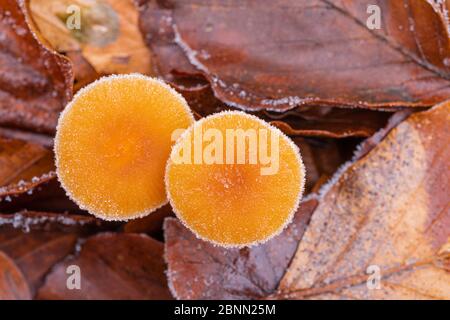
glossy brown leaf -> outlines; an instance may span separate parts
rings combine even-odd
[[[168,218],[165,222],[165,254],[168,265],[168,276],[171,289],[174,296],[179,299],[251,299],[263,297],[274,291],[296,249],[298,242],[301,238],[310,218],[312,212],[317,204],[316,200],[312,199],[302,203],[295,216],[294,220],[283,233],[264,244],[250,248],[240,249],[226,249],[218,247],[198,239],[176,219]]]
[[[0,300],[31,300],[31,295],[30,290],[24,277],[20,270],[12,260],[4,253],[0,251]]]
[[[163,258],[163,244],[145,235],[105,233],[89,238],[83,245],[75,257],[68,259],[57,265],[49,275],[37,295],[37,299],[166,299],[171,299],[165,275],[165,264]],[[68,290],[66,286],[67,275],[66,268],[74,264],[80,267],[81,275],[81,290]]]
[[[41,285],[44,277],[56,263],[60,261],[73,252],[79,236],[85,236],[101,228],[100,222],[96,218],[73,215],[58,214],[39,212],[22,212],[8,215],[0,214],[0,250],[9,255],[21,270],[26,280],[33,292]]]
[[[271,297],[299,299],[303,298],[322,299],[326,298],[355,299],[450,299],[450,200],[448,191],[450,187],[450,150],[448,146],[450,142],[450,103],[446,102],[427,111],[414,114],[396,127],[371,151],[354,163],[350,164],[335,178],[335,182],[326,188],[290,266],[279,287],[279,292]],[[380,269],[380,289],[369,288],[367,271],[370,265]]]
[[[314,1],[294,0],[273,1],[235,0],[230,1],[174,0],[162,1],[167,18],[163,18],[166,24],[167,49],[171,54],[175,52],[170,39],[170,25],[174,28],[176,43],[183,48],[190,62],[198,68],[209,80],[217,97],[228,104],[248,110],[266,109],[280,111],[291,109],[299,105],[317,105],[354,106],[368,108],[388,108],[398,106],[430,106],[450,96],[450,69],[449,24],[443,13],[432,6],[432,1],[418,0],[392,1],[387,0],[365,1],[318,0]],[[365,25],[370,15],[367,12],[368,5],[378,5],[381,10],[381,30],[371,30]],[[141,29],[148,32],[149,42],[155,39],[155,32],[146,27],[157,14],[149,9],[141,13]],[[141,1],[142,9],[154,5],[154,1]]]
[[[26,9],[25,1],[1,0],[0,5],[0,125],[19,127],[44,132],[54,132],[58,116],[60,112],[71,98],[73,80],[70,62],[64,57],[59,55],[43,45],[36,33],[31,30],[31,22]]]

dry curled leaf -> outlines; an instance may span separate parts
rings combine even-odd
[[[175,42],[183,48],[190,62],[208,78],[217,97],[228,104],[248,110],[266,109],[280,111],[291,109],[299,105],[317,105],[354,106],[368,108],[387,108],[399,106],[430,106],[447,98],[450,93],[450,68],[449,23],[445,11],[438,10],[433,1],[417,0],[393,1],[292,0],[274,1],[234,0],[230,1],[175,0],[163,1],[167,34],[170,39],[170,26],[175,30]],[[382,24],[380,29],[370,30],[366,24],[369,17],[367,11],[368,5],[377,5],[381,8]],[[150,35],[156,34],[148,26],[155,13],[145,9],[153,5],[154,1],[141,1],[141,28]],[[169,52],[175,52],[170,43]]]
[[[198,239],[176,219],[168,218],[165,222],[165,256],[168,263],[168,278],[170,287],[175,297],[179,299],[251,299],[264,297],[274,291],[295,251],[299,240],[301,239],[317,201],[313,199],[302,203],[295,216],[293,223],[289,225],[285,231],[278,236],[264,244],[254,247],[242,249],[224,249]]]
[[[24,277],[20,270],[16,265],[13,260],[4,253],[0,251],[0,300],[31,300],[31,295],[30,290]]]
[[[99,229],[101,225],[95,218],[89,217],[39,212],[30,212],[32,211],[6,215],[0,213],[0,250],[9,255],[15,262],[22,272],[32,292],[35,292],[37,288],[41,285],[44,277],[55,264],[73,252],[79,236],[84,236]]]
[[[164,272],[166,267],[163,258],[163,244],[145,235],[104,233],[88,238],[76,255],[55,266],[46,279],[45,283],[40,289],[37,296],[38,299],[138,299],[171,299]],[[74,264],[79,266],[81,271],[81,290],[68,290],[66,286],[66,267]]]
[[[0,125],[24,128],[42,132],[54,132],[59,113],[71,98],[72,94],[72,84],[73,80],[70,62],[65,57],[61,56],[44,46],[39,40],[39,36],[30,29],[32,25],[26,9],[25,1],[1,0],[0,5]]]
[[[450,237],[450,200],[448,192],[450,188],[450,148],[450,103],[446,102],[427,111],[414,114],[395,128],[372,150],[356,162],[348,165],[334,181],[326,188],[290,266],[279,287],[279,292],[271,297],[299,299],[303,298],[322,299],[326,298],[355,299],[450,299],[449,245]],[[380,289],[371,289],[367,284],[369,276],[366,272],[371,265],[378,268],[381,276]]]

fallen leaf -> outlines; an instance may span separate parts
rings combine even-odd
[[[26,198],[35,197],[34,191],[40,188],[56,178],[53,156],[52,151],[40,145],[33,143],[15,139],[8,139],[0,137],[0,210],[4,211],[10,209],[12,203],[17,197]]]
[[[164,206],[151,213],[150,215],[140,218],[128,221],[123,227],[123,231],[127,233],[145,233],[150,235],[155,238],[155,236],[159,238],[165,218],[175,216],[170,205],[164,205]]]
[[[33,177],[30,181],[26,181],[22,180],[17,183],[13,183],[5,186],[0,187],[0,210],[5,211],[5,208],[9,207],[12,202],[16,203],[17,199],[22,202],[25,198],[32,197],[34,198],[36,196],[35,192],[40,191],[53,181],[57,181],[56,178],[56,174],[53,170],[49,172],[41,175]],[[10,211],[10,209],[6,209],[6,211]]]
[[[31,294],[26,281],[20,270],[10,258],[4,253],[0,251],[0,300],[31,300]]]
[[[80,49],[75,51],[67,51],[65,54],[71,61],[73,65],[73,70],[75,79],[74,88],[74,92],[76,92],[80,89],[99,78],[101,77],[94,68],[86,59],[82,53]]]
[[[292,223],[278,236],[264,244],[244,249],[226,249],[218,247],[199,239],[176,219],[172,218],[166,219],[164,227],[165,233],[165,256],[168,263],[168,273],[169,285],[174,296],[178,299],[252,299],[264,297],[275,290],[296,249],[298,242],[301,238],[310,218],[312,212],[317,204],[316,200],[312,199],[302,203],[299,208]]]
[[[450,201],[448,191],[450,187],[450,150],[448,146],[450,142],[450,102],[445,102],[427,111],[416,113],[390,131],[380,143],[356,162],[348,164],[329,185],[322,189],[323,194],[291,264],[282,280],[278,292],[270,298],[316,299],[450,299]],[[380,289],[371,288],[368,283],[377,269],[380,277]]]
[[[382,112],[359,109],[350,109],[321,107],[311,107],[311,110],[303,111],[291,110],[281,114],[277,114],[271,113],[267,115],[271,123],[288,135],[293,136],[307,136],[336,138],[361,137],[370,137],[387,123],[388,119],[392,114],[388,112]]]
[[[39,40],[39,36],[31,30],[31,21],[28,16],[24,1],[2,0],[0,7],[0,125],[23,128],[41,132],[53,133],[55,129],[59,113],[72,97],[72,86],[73,80],[70,62],[65,58],[45,47]]]
[[[0,213],[0,250],[6,253],[19,267],[33,293],[41,285],[44,277],[56,263],[60,261],[74,251],[77,241],[80,236],[85,236],[97,230],[100,230],[101,225],[98,219],[90,217],[39,212],[21,212],[14,214],[6,215]]]
[[[156,1],[140,0],[138,3],[140,15],[140,28],[145,37],[147,45],[151,48],[158,70],[158,74],[171,84],[174,88],[184,96],[198,118],[217,112],[233,108],[220,101],[215,95],[209,83],[189,61],[183,53],[182,49],[177,45],[172,27],[173,21],[173,6],[167,1]],[[255,114],[283,130],[287,134],[293,136],[307,136],[336,138],[355,137],[368,137],[384,126],[391,113],[385,112],[325,107],[315,105],[307,108],[303,107],[282,114],[263,111]]]
[[[200,73],[189,61],[179,46],[175,43],[175,35],[172,26],[172,7],[170,2],[165,0],[161,1],[141,0],[135,0],[138,7],[139,17],[139,28],[143,35],[145,42],[151,50],[154,60],[155,66],[159,75],[168,81],[173,82],[177,80],[177,73],[192,75]]]
[[[248,110],[266,110],[284,111],[300,105],[322,105],[379,108],[430,106],[447,98],[450,93],[450,67],[449,22],[444,11],[438,11],[433,1],[415,0],[396,1],[382,0],[373,1],[307,0],[285,0],[280,2],[243,0],[205,2],[200,0],[157,1],[166,13],[167,30],[172,26],[175,33],[175,41],[184,51],[189,60],[209,81],[217,97],[229,105]],[[155,16],[149,8],[154,2],[140,0],[142,31],[153,41],[153,32],[146,27]],[[370,30],[366,23],[370,15],[366,12],[368,7],[375,4],[381,8],[381,29]],[[174,53],[171,43],[168,52]]]
[[[115,1],[111,0],[95,0],[91,1],[73,0],[31,0],[31,12],[38,27],[55,49],[60,52],[75,51],[81,51],[82,55],[95,69],[98,74],[130,73],[135,72],[146,74],[153,74],[151,62],[151,55],[143,40],[138,28],[138,15],[137,10],[132,0]],[[70,5],[76,5],[80,10],[80,29],[70,30],[65,24],[70,15],[67,11]]]
[[[34,177],[47,173],[55,169],[54,165],[53,154],[51,151],[39,145],[20,140],[6,139],[0,137],[0,186],[4,186],[26,180],[30,180]]]
[[[167,281],[164,273],[165,265],[163,258],[163,244],[145,235],[104,233],[89,238],[81,247],[79,252],[72,258],[68,259],[54,267],[51,273],[47,276],[45,284],[41,287],[37,295],[37,299],[140,299],[172,299],[167,286]],[[80,267],[81,275],[81,290],[68,290],[66,286],[67,275],[66,268],[70,265],[76,265]]]
[[[53,146],[53,136],[46,134],[38,133],[22,130],[15,128],[4,128],[0,127],[0,138],[5,138],[26,141],[35,144],[40,145],[46,148],[51,149]]]

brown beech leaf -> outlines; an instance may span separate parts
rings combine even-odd
[[[164,220],[168,217],[174,216],[171,206],[167,204],[157,210],[149,215],[145,217],[132,220],[128,221],[123,227],[123,231],[127,233],[147,233],[153,237],[160,236]]]
[[[175,36],[172,26],[173,21],[170,1],[138,0],[140,16],[139,22],[141,31],[144,35],[147,45],[151,48],[158,73],[185,97],[198,118],[217,112],[233,108],[218,99],[214,94],[209,83],[189,61],[175,41]],[[256,115],[274,124],[290,135],[342,138],[347,137],[368,137],[383,126],[390,114],[388,113],[360,110],[346,110],[328,107],[312,106],[310,110],[292,111],[281,116],[276,114],[262,113]]]
[[[167,286],[167,281],[164,273],[165,265],[163,258],[163,244],[145,235],[104,233],[88,238],[74,258],[67,259],[56,266],[47,278],[45,284],[40,288],[37,297],[39,299],[172,299]],[[66,268],[74,264],[80,267],[81,275],[81,290],[68,290],[66,286],[67,275]]]
[[[312,107],[311,110],[303,111],[291,110],[281,114],[270,113],[268,116],[272,124],[276,126],[289,136],[309,136],[335,138],[358,137],[369,137],[385,125],[387,121],[392,114],[388,112],[380,112],[368,110],[356,109],[349,109],[322,107]]]
[[[73,69],[75,81],[74,86],[74,92],[76,92],[80,89],[99,78],[100,78],[100,75],[94,68],[86,59],[82,54],[81,50],[75,50],[73,51],[69,51],[65,52],[66,56],[70,59],[73,65]]]
[[[257,0],[206,1],[202,0],[157,1],[167,12],[165,20],[169,44],[167,51],[171,54],[175,52],[170,41],[170,25],[174,28],[176,43],[183,48],[190,62],[194,65],[208,78],[217,97],[228,104],[248,110],[258,110],[265,109],[279,111],[291,109],[299,105],[325,105],[373,108],[387,108],[401,106],[430,106],[450,96],[450,64],[449,23],[444,11],[439,11],[434,1],[418,0],[393,1],[383,0],[344,1],[340,0]],[[141,29],[149,37],[148,42],[153,41],[155,32],[148,27],[158,14],[144,9],[152,6],[155,1],[141,1]],[[370,30],[366,24],[370,14],[366,13],[369,5],[378,5],[381,10],[381,29]]]
[[[23,275],[20,270],[12,260],[4,253],[0,251],[0,300],[31,300],[31,295],[30,290],[26,281]]]
[[[302,203],[295,216],[294,220],[283,233],[264,244],[250,248],[240,249],[226,249],[218,247],[198,239],[176,219],[170,218],[166,219],[164,227],[165,233],[165,256],[168,263],[168,275],[170,288],[174,296],[179,299],[251,299],[264,297],[275,290],[296,249],[298,242],[301,238],[310,218],[312,212],[317,204],[316,200],[312,199]]]
[[[367,299],[450,299],[450,200],[448,191],[450,187],[450,129],[450,102],[445,102],[427,111],[416,113],[393,129],[379,144],[357,161],[348,165],[323,192],[321,199],[290,266],[273,298],[314,299],[332,298]],[[381,278],[378,290],[368,286],[369,272],[373,275],[377,269]]]
[[[191,75],[200,73],[189,61],[179,46],[175,43],[175,35],[173,31],[172,24],[173,20],[171,6],[170,2],[165,0],[161,1],[147,0],[136,0],[139,12],[139,27],[146,43],[150,48],[154,59],[156,70],[160,76],[169,81],[175,81],[178,73]]]
[[[35,199],[38,194],[39,193],[46,189],[48,185],[53,184],[57,184],[58,187],[60,182],[57,182],[56,175],[55,171],[51,171],[38,176],[34,176],[31,180],[27,181],[22,180],[17,183],[13,183],[2,187],[0,187],[0,210],[9,212],[16,211],[21,208],[27,208],[23,206],[16,209],[10,209],[15,207],[19,204],[23,204],[22,205],[32,199]],[[50,189],[55,190],[53,187]]]
[[[44,132],[54,132],[59,113],[71,98],[73,78],[69,60],[45,47],[39,40],[39,36],[30,29],[32,25],[25,6],[25,1],[1,0],[0,5],[0,125],[19,127]]]
[[[13,213],[24,209],[34,211],[43,211],[60,213],[83,214],[87,214],[87,211],[81,209],[69,198],[57,179],[55,172],[50,172],[49,174],[45,174],[27,182],[17,184],[13,184],[6,187],[0,188],[0,212],[9,213]]]
[[[44,277],[55,264],[73,252],[79,236],[85,236],[97,230],[101,227],[99,220],[89,217],[39,212],[21,212],[14,214],[6,215],[0,213],[0,249],[11,257],[22,271],[24,276],[33,292],[39,287]]]
[[[0,127],[0,139],[5,138],[16,140],[20,140],[29,142],[35,144],[40,145],[50,150],[53,146],[53,136],[51,135],[41,133],[37,133],[19,129],[17,128],[8,128]]]
[[[42,33],[58,52],[77,51],[81,52],[83,56],[95,69],[98,74],[126,73],[137,72],[145,74],[152,74],[151,55],[143,40],[138,28],[138,15],[137,10],[132,0],[123,0],[119,1],[109,0],[94,0],[90,1],[76,0],[31,0],[30,5],[32,15]],[[81,9],[80,29],[70,30],[66,25],[66,20],[70,15],[66,10],[72,5],[76,5]]]
[[[20,196],[26,198],[31,198],[35,190],[56,179],[53,155],[52,151],[40,145],[34,143],[13,139],[7,139],[0,137],[0,210],[5,211],[10,207],[13,200]]]
[[[31,180],[32,178],[54,170],[54,166],[53,153],[49,150],[39,145],[20,140],[6,139],[0,137],[0,186],[3,186],[19,182],[22,180]]]

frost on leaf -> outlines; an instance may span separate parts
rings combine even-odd
[[[145,235],[104,233],[88,238],[75,255],[56,265],[46,279],[45,283],[39,290],[37,295],[38,299],[84,299],[88,300],[97,299],[136,299],[140,300],[149,299],[171,299],[165,276],[165,264],[162,256],[163,250],[163,244]],[[81,290],[67,290],[66,285],[67,274],[66,270],[69,265],[76,265],[80,268],[82,277],[81,282]]]
[[[58,114],[72,97],[72,84],[73,80],[70,62],[66,59],[43,45],[40,41],[40,35],[33,31],[32,23],[26,10],[26,1],[3,0],[0,9],[0,125],[18,127],[41,132],[51,133],[55,130]]]
[[[272,297],[297,299],[310,298],[373,299],[449,299],[450,288],[449,257],[448,247],[450,239],[450,216],[448,191],[450,187],[449,167],[450,157],[449,143],[450,103],[446,102],[427,111],[414,114],[395,128],[375,147],[359,160],[348,166],[328,189],[321,199],[289,268],[282,281],[278,292]],[[369,276],[366,272],[370,266],[377,266],[380,271],[380,289],[374,290],[367,285]]]
[[[45,276],[55,264],[75,250],[75,246],[79,238],[90,234],[101,228],[100,224],[95,218],[75,215],[57,214],[42,212],[25,211],[13,214],[0,214],[0,252],[6,253],[15,263],[21,271],[29,286],[33,295],[38,287],[42,284]],[[0,289],[2,285],[0,278]]]
[[[317,204],[316,200],[312,199],[301,203],[292,223],[279,235],[266,243],[259,246],[242,249],[226,249],[215,246],[199,239],[178,221],[172,218],[166,219],[164,228],[165,232],[165,255],[168,265],[168,277],[169,285],[174,296],[179,299],[252,299],[264,297],[275,290],[296,249],[298,242],[301,238],[310,218],[312,212]]]
[[[20,140],[11,139],[7,139],[0,137],[0,210],[5,210],[5,202],[11,202],[21,195],[25,195],[32,196],[35,189],[46,183],[55,179],[53,153],[49,150],[37,144]]]
[[[271,0],[258,1],[240,0],[207,2],[196,0],[175,0],[166,6],[167,23],[174,31],[167,31],[167,51],[179,53],[173,49],[170,32],[174,32],[174,42],[183,49],[190,62],[207,77],[217,97],[228,104],[247,110],[259,110],[264,109],[280,111],[292,109],[300,105],[319,105],[354,106],[368,108],[407,106],[430,106],[447,98],[450,92],[449,45],[449,24],[440,11],[436,11],[430,1],[376,1],[383,13],[381,30],[369,30],[366,25],[367,14],[365,9],[374,2],[369,0],[345,2],[334,0],[293,0],[283,1],[283,6]],[[148,12],[140,27],[150,25],[152,16]]]

